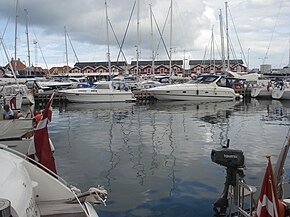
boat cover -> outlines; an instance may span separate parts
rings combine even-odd
[[[9,139],[13,139],[20,138],[24,135],[29,131],[33,130],[33,123],[32,119],[15,119],[11,120],[4,120],[0,121],[0,140]]]

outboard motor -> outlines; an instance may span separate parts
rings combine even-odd
[[[226,212],[228,207],[228,199],[229,187],[230,185],[234,187],[238,186],[237,185],[237,175],[241,176],[239,177],[244,177],[244,174],[242,168],[244,168],[244,156],[242,151],[240,150],[228,149],[229,145],[227,143],[227,146],[224,146],[220,149],[213,149],[211,153],[211,160],[216,163],[225,167],[226,167],[226,179],[224,184],[224,188],[222,194],[218,200],[214,203],[214,207],[215,217],[226,216]]]

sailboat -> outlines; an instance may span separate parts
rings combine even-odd
[[[275,99],[289,100],[290,98],[290,82],[289,80],[286,80],[282,81],[276,82],[276,84],[273,89],[272,94],[272,98]],[[289,60],[288,65],[289,66],[285,67],[285,71],[290,68],[290,33],[289,35]]]

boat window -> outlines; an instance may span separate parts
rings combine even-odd
[[[227,79],[225,78],[221,78],[219,79],[221,80],[217,81],[217,85],[223,87],[227,87]]]
[[[188,82],[186,82],[190,84],[197,83],[208,84],[213,82],[214,81],[220,77],[214,76],[200,76],[195,79]]]
[[[104,82],[104,84],[100,83],[98,84],[96,84],[95,89],[110,89],[109,84],[105,84]]]

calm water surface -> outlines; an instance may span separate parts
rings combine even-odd
[[[108,191],[109,196],[106,207],[97,205],[96,209],[100,217],[175,216],[213,216],[212,205],[222,192],[225,175],[224,168],[212,162],[210,156],[212,149],[221,147],[230,138],[230,148],[243,150],[245,156],[247,169],[245,171],[247,182],[255,186],[260,187],[266,164],[265,155],[271,155],[274,163],[285,140],[289,129],[290,111],[290,102],[270,101],[259,101],[253,99],[249,102],[233,102],[198,104],[179,102],[156,103],[152,105],[141,106],[133,104],[69,104],[65,107],[54,107],[53,114],[53,119],[49,126],[49,132],[56,149],[55,154],[58,174],[64,178],[67,182],[78,187],[83,191],[98,184],[103,185]],[[286,166],[286,174],[289,174],[289,167]],[[288,159],[286,165],[290,164]]]

